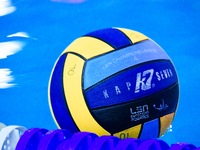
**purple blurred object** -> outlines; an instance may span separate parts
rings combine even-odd
[[[191,144],[185,143],[180,143],[182,142],[176,144],[172,144],[171,146],[171,149],[169,150],[196,150],[196,146],[195,146]]]
[[[119,142],[117,145],[114,150],[137,150],[137,149],[139,146],[143,141],[139,139],[129,138],[125,138],[127,139],[124,139],[120,141]]]
[[[42,138],[40,142],[37,150],[56,150],[56,149],[61,142],[63,141],[71,138],[73,134],[70,132],[66,130],[62,129],[58,129],[56,130],[52,130],[46,133],[44,137]]]
[[[170,149],[169,145],[165,142],[161,140],[154,139],[152,140],[148,140],[141,143],[137,150],[169,150]]]
[[[98,138],[98,136],[96,134],[87,132],[78,132],[73,135],[71,139],[63,141],[57,148],[56,150],[78,150],[82,149],[83,150],[87,150],[92,143],[93,143],[96,138]]]
[[[40,128],[31,128],[33,129],[26,130],[24,134],[23,134],[18,142],[15,150],[37,150],[37,148],[39,144],[39,143],[44,135],[48,132],[48,130]]]
[[[120,140],[118,137],[110,136],[102,136],[96,139],[95,140],[95,141],[90,145],[88,150],[114,150],[114,149],[117,145]]]
[[[45,129],[41,128],[31,128],[33,129],[26,130],[22,135],[18,142],[16,147],[15,150],[200,150],[200,147],[197,148],[197,147],[191,144],[186,143],[182,143],[172,144],[171,147],[165,142],[161,140],[156,139],[148,140],[144,141],[140,139],[128,138],[122,140],[117,137],[113,136],[109,136],[107,135],[99,137],[94,133],[86,132],[80,132],[73,134],[70,132],[66,130],[62,129],[53,130],[49,131]]]

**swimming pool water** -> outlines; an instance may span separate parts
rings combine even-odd
[[[180,85],[180,96],[178,110],[170,130],[161,139],[170,144],[178,142],[185,142],[200,146],[200,142],[199,138],[200,132],[199,128],[200,124],[200,119],[199,115],[200,111],[200,97],[199,93],[200,89],[199,83],[200,79],[200,51],[199,53],[200,46],[199,42],[200,34],[200,22],[199,18],[200,14],[200,2],[197,0],[192,0],[188,1],[184,0],[167,1],[161,0],[142,0],[138,1],[126,0],[55,0],[45,0],[41,1],[33,0],[5,0],[0,2],[0,122],[9,125],[21,125],[28,128],[37,127],[45,128],[50,130],[57,128],[53,120],[48,104],[48,84],[51,72],[55,62],[62,52],[72,41],[81,36],[92,31],[104,28],[113,27],[119,27],[126,28],[141,32],[151,38],[163,48],[173,61],[178,74]]]

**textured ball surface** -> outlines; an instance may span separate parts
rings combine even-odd
[[[52,72],[49,84],[49,104],[55,121],[59,128],[67,129],[72,132],[86,131],[95,133],[99,135],[112,135],[120,137],[122,139],[130,137],[133,138],[139,138],[145,140],[160,137],[165,133],[172,122],[177,108],[179,96],[179,85],[176,71],[169,57],[161,47],[144,35],[138,32],[127,29],[117,28],[108,28],[89,33],[77,39],[68,46],[57,60]]]

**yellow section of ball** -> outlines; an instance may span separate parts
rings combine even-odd
[[[162,117],[160,117],[160,126],[161,124],[160,129],[160,133],[159,137],[165,134],[166,133],[168,128],[171,124],[173,120],[175,113],[171,113],[171,114],[166,115]]]
[[[121,31],[130,39],[133,44],[141,41],[149,39],[148,37],[143,34],[136,31],[131,30],[122,28],[116,28]]]
[[[80,37],[74,41],[66,48],[62,54],[69,52],[73,52],[78,54],[82,56],[87,59],[88,59],[101,54],[114,50],[114,48],[102,41],[98,39],[91,37]]]
[[[67,105],[68,103],[69,110],[75,123],[81,132],[82,131],[86,131],[96,133],[100,136],[103,135],[110,135],[110,133],[108,132],[100,126],[92,116],[88,108],[83,95],[82,90],[82,72],[85,61],[81,58],[73,54],[69,54],[67,56],[64,67],[63,77],[64,91],[66,99]]]
[[[131,138],[138,138],[138,137],[140,133],[141,128],[141,124],[136,126],[135,126],[120,132],[114,134],[114,136],[116,136],[120,138],[120,139]]]

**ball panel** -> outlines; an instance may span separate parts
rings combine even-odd
[[[119,137],[120,139],[131,138],[138,138],[141,130],[142,125],[141,124],[130,128],[123,131],[121,131],[112,135]]]
[[[96,121],[106,130],[112,134],[117,133],[123,130],[125,130],[132,127],[155,119],[169,114],[175,112],[176,106],[177,108],[178,92],[178,85],[176,82],[175,84],[170,87],[169,87],[162,91],[157,93],[150,96],[139,99],[126,103],[124,103],[107,107],[95,109],[92,109],[91,112]]]
[[[91,37],[82,37],[77,39],[73,42],[66,48],[62,54],[69,52],[73,52],[83,56],[84,58],[88,59],[96,56],[99,55],[103,54],[110,51],[114,50],[114,48],[102,41],[98,39]]]
[[[89,36],[94,37],[103,41],[106,43],[107,43],[115,49],[119,49],[119,48],[127,46],[132,44],[131,42],[124,33],[117,29],[113,28],[109,28],[105,29],[99,30],[86,34],[85,36]],[[119,40],[116,40],[117,39]]]
[[[72,132],[77,132],[79,131],[74,122],[71,116],[65,101],[65,97],[63,89],[63,70],[65,61],[67,54],[63,54],[58,60],[54,68],[50,79],[49,90],[49,101],[50,107],[54,120],[59,128],[64,128],[69,130]]]
[[[135,66],[127,70],[124,70],[110,77],[105,79],[101,82],[100,82],[95,86],[85,91],[85,96],[89,105],[91,109],[110,106],[118,104],[135,100],[143,97],[148,96],[165,89],[166,88],[177,82],[177,78],[175,70],[171,62],[172,61],[166,61],[162,60],[164,61],[159,61],[149,62],[142,65]]]
[[[139,138],[143,140],[152,139],[158,138],[159,132],[159,119],[157,118],[148,122],[145,122],[142,127],[141,134],[140,132],[140,136]]]
[[[166,115],[160,118],[160,135],[158,136],[160,136],[164,135],[167,131],[173,120],[175,113],[171,113],[171,114]]]
[[[102,80],[120,71],[138,64],[153,60],[164,59],[169,60],[169,58],[167,54],[156,44],[152,41],[150,40],[147,40],[143,41],[128,47],[105,54],[107,55],[102,55],[93,59],[88,60],[84,71],[84,84],[83,88],[86,89],[92,86]]]
[[[136,31],[131,30],[122,28],[116,28],[121,31],[125,34],[127,35],[125,36],[129,36],[127,37],[131,40],[133,44],[138,42],[141,41],[148,39],[149,39],[149,38],[145,36],[146,35],[140,33]]]
[[[67,104],[69,108],[70,113],[72,116],[79,130],[83,131],[87,131],[96,133],[96,132],[100,134],[101,135],[109,135],[109,133],[100,126],[91,115],[84,98],[82,91],[82,73],[85,61],[83,59],[76,55],[72,54],[69,53],[67,56],[64,67],[63,78],[64,90]]]

